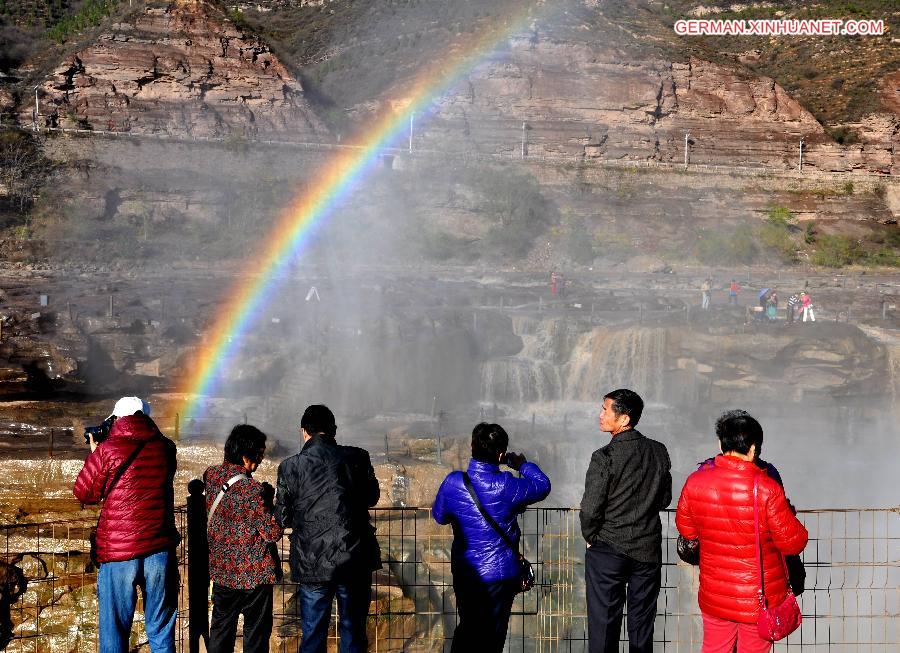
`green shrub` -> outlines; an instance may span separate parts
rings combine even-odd
[[[74,14],[63,17],[48,30],[48,36],[61,44],[73,35],[90,27],[98,25],[118,7],[120,0],[86,0],[79,10]]]
[[[858,262],[866,256],[860,242],[847,236],[831,235],[823,235],[817,241],[817,248],[811,257],[811,263],[826,267],[838,268]]]
[[[815,222],[808,222],[805,227],[804,234],[804,242],[807,244],[813,244],[816,239]]]
[[[246,29],[248,26],[248,22],[243,12],[240,8],[235,7],[229,10],[227,15],[237,29],[242,30]]]
[[[770,219],[767,223],[760,227],[757,232],[757,236],[760,242],[768,251],[776,256],[781,262],[790,263],[795,262],[796,258],[796,245],[791,237],[789,227],[786,222],[782,223]]]
[[[767,221],[770,225],[787,228],[791,221],[793,216],[788,208],[775,205],[770,207],[767,213]]]
[[[884,247],[868,253],[863,261],[866,266],[900,267],[900,255],[893,249],[888,247]]]
[[[829,134],[838,144],[845,145],[850,145],[858,143],[859,139],[856,132],[846,127],[837,127],[835,128],[827,128],[826,130]]]

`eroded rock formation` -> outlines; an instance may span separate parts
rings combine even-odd
[[[46,126],[144,134],[199,137],[263,137],[277,133],[279,138],[309,141],[321,139],[327,131],[308,104],[303,88],[263,42],[239,30],[211,5],[201,0],[181,0],[165,8],[149,8],[134,21],[115,24],[90,46],[68,57],[41,86],[43,96],[40,120]],[[22,107],[22,122],[31,122],[31,105]]]

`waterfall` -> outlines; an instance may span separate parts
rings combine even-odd
[[[517,316],[512,319],[514,332],[523,339],[523,349],[516,356],[486,361],[482,367],[481,394],[482,401],[514,404],[550,402],[563,398],[564,381],[563,368],[577,339],[577,333],[573,325],[563,320],[542,320],[529,317]]]
[[[666,348],[666,333],[665,329],[641,328],[620,329],[596,328],[580,338],[566,367],[565,395],[568,399],[586,401],[596,400],[612,389],[626,387],[635,390],[647,401],[657,401],[662,398]]]
[[[575,325],[563,320],[542,320],[524,317],[513,318],[513,329],[523,340],[523,350],[515,356],[486,361],[482,364],[481,401],[511,404],[539,403],[563,400],[594,401],[610,390],[621,387],[633,388],[647,400],[659,400],[662,394],[666,339],[666,330],[646,328],[620,329],[596,328],[586,333],[578,333]]]

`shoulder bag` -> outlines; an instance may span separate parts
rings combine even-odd
[[[520,552],[517,544],[514,544],[509,537],[486,511],[479,499],[467,472],[463,472],[463,476],[466,487],[480,513],[491,528],[496,531],[501,538],[506,544],[516,555],[519,567],[519,577],[520,583],[519,592],[526,592],[532,589],[535,584],[535,574],[532,565]]]
[[[758,478],[754,478],[753,490],[756,548],[756,552],[759,569],[759,612],[757,622],[758,633],[764,639],[770,641],[778,641],[785,638],[799,627],[802,621],[801,611],[794,594],[789,586],[785,600],[778,606],[770,607],[764,593],[764,580],[762,551],[760,537],[758,497]],[[789,578],[787,567],[784,560],[784,556],[779,553],[785,573],[785,580]]]

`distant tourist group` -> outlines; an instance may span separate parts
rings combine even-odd
[[[801,318],[803,322],[815,322],[815,314],[811,296],[806,291],[790,294],[785,306],[786,322],[792,324]],[[773,288],[766,288],[759,289],[757,296],[757,306],[753,309],[758,320],[776,321],[778,315],[779,301],[777,290]],[[706,277],[700,286],[701,298],[701,310],[710,310],[713,284],[711,277]],[[728,287],[728,297],[729,305],[737,305],[741,288],[736,279],[732,279]]]
[[[279,464],[276,488],[252,478],[266,451],[266,435],[253,425],[235,425],[224,444],[224,461],[204,472],[212,611],[207,647],[208,653],[231,653],[235,647],[239,615],[244,617],[243,650],[252,653],[268,652],[273,623],[273,587],[281,578],[281,561],[275,544],[291,529],[289,563],[302,629],[299,653],[325,653],[333,600],[337,602],[340,653],[361,653],[368,650],[366,622],[372,596],[372,573],[381,567],[381,554],[368,509],[379,501],[379,485],[367,450],[337,443],[335,416],[325,405],[310,405],[300,418],[301,451]],[[721,454],[704,461],[685,483],[676,512],[679,556],[699,568],[704,653],[765,652],[800,623],[795,594],[802,592],[802,565],[797,558],[809,536],[785,496],[778,471],[760,458],[764,433],[759,423],[745,411],[728,411],[717,420],[715,429]],[[123,397],[116,404],[101,442],[88,432],[91,451],[75,483],[74,495],[85,504],[103,503],[92,550],[99,566],[98,585],[100,653],[127,653],[139,587],[143,596],[145,629],[152,653],[174,653],[179,583],[176,552],[179,537],[174,518],[175,443],[162,435],[150,416],[149,406],[137,397]],[[672,500],[671,462],[666,447],[636,430],[645,405],[636,392],[620,388],[603,397],[598,427],[612,439],[591,455],[579,512],[583,537],[589,653],[618,652],[625,605],[630,652],[652,652],[657,600],[661,589],[662,526],[659,514]],[[514,598],[534,585],[535,575],[524,553],[517,515],[549,495],[552,482],[536,463],[509,449],[509,436],[499,424],[479,423],[472,432],[470,461],[465,471],[453,471],[442,481],[431,510],[437,524],[452,526],[451,568],[458,618],[450,650],[455,653],[502,653]]]

